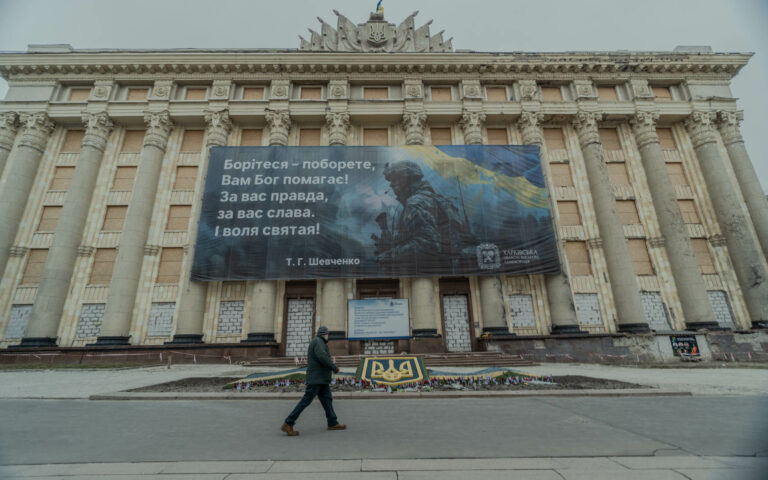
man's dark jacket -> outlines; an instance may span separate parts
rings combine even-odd
[[[322,336],[318,335],[309,343],[307,357],[308,365],[307,369],[306,380],[306,385],[325,384],[330,384],[333,372],[338,368],[333,362],[328,349],[327,342]]]

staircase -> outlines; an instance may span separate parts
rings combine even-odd
[[[535,364],[517,355],[512,355],[495,352],[468,352],[466,353],[450,353],[414,355],[422,358],[426,367],[451,366],[471,367],[492,366],[530,366]],[[262,357],[242,364],[246,366],[264,366],[289,368],[294,367],[306,366],[306,359],[302,358],[298,359],[291,357]],[[362,359],[376,355],[347,355],[334,357],[337,365],[341,367],[356,367]]]

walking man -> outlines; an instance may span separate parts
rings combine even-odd
[[[289,436],[295,436],[299,434],[293,427],[299,416],[306,407],[310,405],[315,396],[318,397],[325,411],[327,420],[328,430],[346,430],[346,425],[339,423],[333,409],[330,385],[332,373],[338,373],[339,369],[332,361],[327,344],[329,332],[325,325],[318,328],[317,335],[309,344],[307,355],[308,365],[306,375],[306,387],[305,394],[281,426],[281,430]]]

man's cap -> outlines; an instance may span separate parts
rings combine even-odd
[[[423,177],[423,173],[419,165],[411,161],[403,161],[387,166],[383,172],[385,177],[388,181],[392,181],[394,179],[410,179],[414,181],[419,180]]]
[[[328,334],[329,332],[328,328],[325,326],[320,326],[317,331],[318,334],[321,335]]]

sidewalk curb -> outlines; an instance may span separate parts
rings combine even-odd
[[[613,389],[542,391],[508,392],[477,392],[473,391],[463,392],[431,392],[427,393],[417,392],[386,393],[380,392],[337,392],[333,394],[334,399],[355,400],[408,399],[451,398],[522,398],[545,397],[630,397],[653,396],[692,396],[692,392],[686,391],[669,390],[644,388],[645,389]],[[187,393],[171,392],[114,392],[102,394],[89,395],[88,400],[247,400],[294,400],[302,398],[303,392],[277,393],[233,392],[191,392]]]

